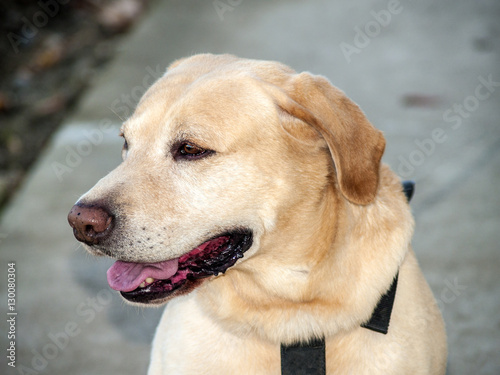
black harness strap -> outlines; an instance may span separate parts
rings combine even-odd
[[[325,338],[317,339],[305,344],[301,343],[290,345],[281,345],[281,369],[282,375],[326,375]],[[391,315],[396,293],[398,277],[397,273],[387,293],[382,296],[374,310],[370,320],[362,325],[362,327],[387,335]],[[415,183],[412,181],[405,181],[401,183],[408,202],[410,201],[413,195]]]
[[[369,321],[361,325],[363,327],[380,333],[387,334],[392,310],[396,292],[398,276],[398,273],[397,273],[387,293],[382,296],[374,310],[372,315]]]
[[[415,188],[415,182],[413,181],[410,180],[406,181],[402,181],[403,191],[407,199],[408,204],[411,200],[413,196]]]
[[[387,293],[382,296],[375,309],[369,321],[363,324],[362,327],[381,333],[387,334],[392,310],[395,298],[398,279],[399,271],[395,277]],[[404,193],[409,203],[414,193],[415,182],[411,181],[403,181],[402,184]]]
[[[307,344],[281,345],[281,367],[282,375],[326,375],[325,345],[325,341],[323,337],[322,339],[317,339]]]

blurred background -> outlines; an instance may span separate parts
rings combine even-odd
[[[65,218],[76,199],[119,163],[122,140],[117,135],[121,121],[133,112],[138,99],[174,59],[202,52],[231,53],[243,57],[281,61],[297,70],[323,75],[361,106],[372,123],[384,132],[388,142],[384,160],[404,179],[414,179],[417,185],[412,207],[417,224],[413,247],[445,318],[449,343],[449,374],[500,374],[500,320],[500,193],[500,2],[494,0],[352,1],[177,0],[173,1],[105,0],[27,0],[0,2],[0,170],[0,270],[1,342],[0,374],[145,374],[152,338],[162,309],[142,309],[125,305],[106,283],[106,271],[112,261],[88,256],[74,238]],[[15,270],[16,304],[9,303],[8,276]],[[8,351],[15,351],[15,369],[9,366]],[[13,350],[8,333],[15,334]]]

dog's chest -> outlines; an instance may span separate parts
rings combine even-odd
[[[176,298],[168,304],[158,327],[154,341],[149,375],[172,374],[215,374],[219,375],[240,373],[244,368],[246,373],[259,374],[280,374],[280,349],[278,345],[269,344],[255,338],[238,336],[224,330],[202,311],[196,302],[196,291],[188,296]]]

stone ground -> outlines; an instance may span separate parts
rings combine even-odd
[[[100,75],[93,79],[87,92],[31,170],[19,192],[4,211],[0,224],[0,266],[4,277],[0,293],[4,315],[7,311],[7,290],[5,280],[9,262],[16,262],[16,370],[7,366],[4,353],[0,359],[1,374],[140,374],[146,372],[151,340],[162,310],[128,307],[107,286],[105,272],[111,261],[89,257],[74,239],[65,217],[76,199],[120,162],[121,140],[116,136],[120,120],[111,110],[126,118],[145,89],[173,59],[199,52],[229,52],[245,57],[279,60],[297,69],[325,75],[359,104],[373,124],[385,132],[388,144],[385,159],[402,177],[417,180],[417,190],[412,204],[417,224],[413,245],[423,270],[444,313],[449,341],[449,374],[500,374],[500,278],[499,274],[500,210],[500,131],[498,122],[500,90],[500,4],[495,1],[360,1],[356,2],[300,1],[191,1],[157,1],[133,32],[123,39],[117,56]],[[6,314],[0,321],[2,349],[8,347]],[[216,9],[213,3],[227,7]]]

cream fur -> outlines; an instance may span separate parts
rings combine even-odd
[[[279,344],[326,336],[327,374],[444,374],[446,365],[446,340],[442,318],[410,246],[413,229],[413,220],[398,178],[388,167],[379,165],[385,144],[382,134],[371,125],[356,105],[325,79],[308,73],[297,74],[279,63],[238,59],[232,56],[197,55],[174,63],[163,77],[151,87],[141,100],[135,113],[122,128],[130,148],[124,154],[124,162],[81,198],[80,202],[104,202],[112,207],[121,224],[115,228],[116,239],[108,250],[117,258],[130,261],[152,262],[178,257],[225,228],[246,227],[254,231],[254,244],[244,257],[223,275],[211,278],[189,294],[175,298],[168,303],[155,337],[149,374],[280,374]],[[399,269],[399,282],[389,332],[386,336],[360,327],[371,315],[380,297],[386,292]],[[171,146],[180,139],[189,139],[199,146],[216,151],[215,156],[191,162],[177,162],[171,156]]]

